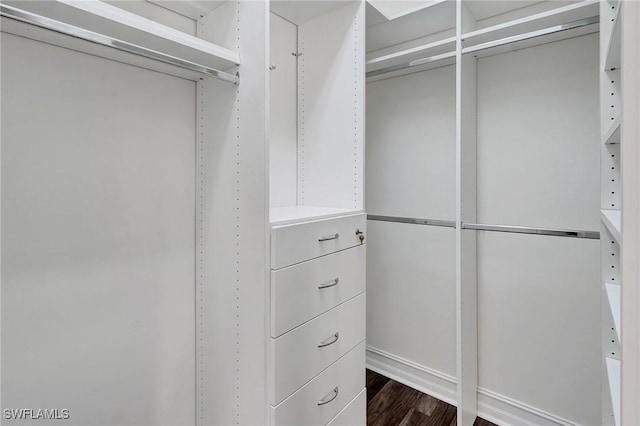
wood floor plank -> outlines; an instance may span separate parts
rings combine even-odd
[[[429,417],[429,422],[424,426],[442,426],[449,425],[452,421],[456,419],[457,412],[456,407],[453,406],[444,402],[440,401],[440,402]]]
[[[430,417],[421,412],[414,408],[412,408],[403,419],[398,426],[424,426],[428,425]]]
[[[432,414],[434,410],[438,405],[441,401],[429,395],[425,394],[421,394],[420,400],[418,402],[416,409],[420,412],[428,416]]]
[[[390,379],[382,375],[368,369],[366,372],[367,400],[368,404],[378,393],[390,380]]]
[[[373,426],[383,426],[396,425],[400,424],[409,411],[417,404],[420,398],[420,392],[417,391],[397,382],[390,380],[371,401],[368,406],[368,425]]]
[[[367,426],[456,426],[456,407],[446,403],[372,371],[367,370]],[[496,426],[496,425],[478,417],[473,426]]]

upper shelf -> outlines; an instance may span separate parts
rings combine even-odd
[[[601,212],[601,217],[603,222],[616,241],[620,244],[621,242],[621,214],[620,210],[616,210],[602,209]]]
[[[366,61],[367,71],[371,71],[403,63],[443,54],[456,51],[456,37],[449,37],[444,39],[403,50],[393,53],[371,58]]]
[[[468,49],[507,38],[529,33],[556,26],[579,21],[588,18],[599,16],[599,0],[585,0],[580,2],[566,6],[557,8],[518,19],[502,23],[478,30],[469,32],[462,35],[463,46]]]
[[[51,33],[65,34],[71,38],[82,39],[97,44],[158,60],[163,57],[178,64],[192,64],[204,69],[227,70],[240,64],[240,58],[238,53],[142,17],[98,0],[75,1],[71,0],[57,0],[53,1],[12,1],[4,2],[3,21],[3,30],[32,38],[36,37],[44,28]],[[29,19],[15,19],[16,11]],[[38,29],[33,31],[20,29],[26,25]],[[77,40],[70,43],[78,50]],[[4,11],[12,12],[13,16],[5,15]],[[51,40],[57,40],[52,34]]]
[[[455,63],[456,49],[456,37],[449,37],[442,40],[407,49],[397,52],[377,57],[373,57],[366,62],[367,66],[367,81],[370,82],[379,79],[392,77],[448,65]]]

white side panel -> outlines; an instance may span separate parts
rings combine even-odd
[[[453,220],[455,216],[455,67],[450,66],[405,76],[367,83],[367,194],[367,211],[371,214],[434,219]]]
[[[270,127],[269,160],[270,182],[270,207],[292,206],[296,205],[297,197],[297,56],[297,26],[285,20],[274,13],[270,13],[270,69],[270,90],[271,94],[270,111]]]
[[[165,424],[194,424],[195,388],[194,266],[195,84],[188,81],[2,33],[2,375],[2,408],[69,408],[69,425]],[[34,424],[28,420],[2,424]]]
[[[640,68],[640,43],[638,43],[640,28],[640,4],[636,2],[624,2],[622,12],[623,17],[622,40],[622,71],[625,121],[622,130],[623,143],[622,147],[623,195],[624,201],[622,214],[624,243],[622,269],[623,286],[622,291],[622,338],[623,342],[622,385],[622,425],[640,424],[640,386],[640,263],[638,259],[640,255],[640,122],[637,118],[640,114],[640,85],[638,79]]]
[[[299,26],[298,47],[302,55],[299,59],[298,70],[299,97],[298,103],[298,203],[302,205],[356,209],[363,209],[364,149],[364,70],[365,44],[364,2],[350,4]]]
[[[254,425],[266,423],[267,405],[265,394],[266,339],[268,335],[266,304],[267,293],[266,230],[268,215],[266,156],[267,51],[269,42],[267,33],[268,5],[262,2],[243,2],[226,3],[199,21],[200,36],[231,42],[243,58],[241,81],[239,87],[208,79],[198,85],[198,138],[197,159],[198,163],[197,234],[197,323],[197,424],[202,426],[239,424]],[[235,8],[231,14],[227,7]]]
[[[473,55],[462,55],[462,34],[475,27],[476,23],[466,4],[459,0],[457,4],[456,83],[456,269],[457,373],[457,426],[471,426],[476,420],[478,404],[477,392],[478,382],[478,329],[477,298],[477,232],[463,230],[461,224],[465,222],[475,222],[477,218],[477,61]]]
[[[423,226],[373,221],[369,221],[367,241],[367,345],[413,362],[446,375],[456,376],[455,312],[455,231],[450,228]]]
[[[600,424],[600,318],[599,241],[545,236],[478,232],[478,263],[479,387],[578,424],[591,425]]]
[[[598,34],[584,36],[478,60],[478,167],[478,221],[482,223],[591,230],[599,230],[599,180],[600,148],[599,144],[598,53]]]

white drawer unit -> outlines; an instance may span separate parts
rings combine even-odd
[[[324,369],[365,339],[365,294],[361,294],[318,317],[276,339],[271,339],[272,369],[273,378],[270,395],[270,402],[274,405],[278,404]],[[364,370],[364,363],[358,368]]]
[[[353,248],[271,272],[271,336],[276,337],[346,301],[365,291],[365,273],[366,257],[365,244]]]
[[[362,244],[358,232],[366,232],[366,214],[353,214],[339,217],[272,227],[271,234],[271,269],[278,269]]]
[[[328,423],[328,426],[345,426],[366,425],[366,406],[367,402],[366,393],[366,389],[363,389],[335,418]]]
[[[365,354],[365,345],[363,341],[357,346],[279,405],[272,408],[272,424],[297,426],[312,425],[326,425],[333,420],[334,424],[364,425],[365,409],[356,403],[352,408],[360,413],[350,413],[351,409],[341,412],[341,410],[363,391],[365,384],[365,372],[364,368]],[[344,422],[351,419],[360,420],[360,423]],[[340,418],[344,413],[344,419]]]

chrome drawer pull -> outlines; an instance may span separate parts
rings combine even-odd
[[[322,284],[318,285],[318,289],[323,289],[332,287],[338,284],[339,283],[339,279],[337,276],[335,279]]]
[[[340,237],[339,233],[335,233],[334,235],[330,235],[321,237],[317,240],[320,242],[327,241],[338,239]]]
[[[339,391],[339,387],[335,387],[332,391],[323,398],[317,402],[318,407],[319,406],[327,404],[331,402],[335,399],[337,398]]]
[[[320,348],[332,345],[333,344],[338,341],[339,337],[339,333],[337,331],[334,335],[323,341],[318,344],[318,348]]]

